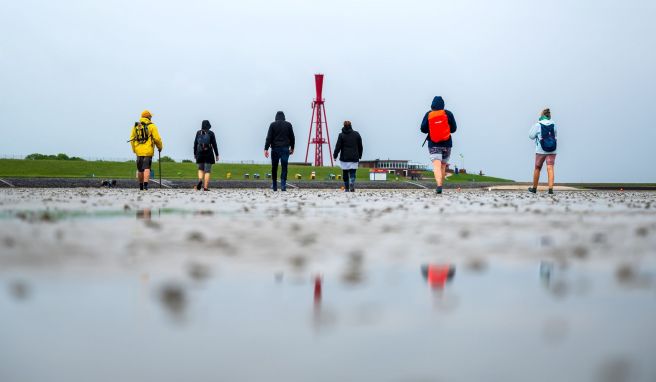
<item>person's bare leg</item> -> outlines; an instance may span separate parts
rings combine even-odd
[[[198,171],[198,180],[199,182],[203,181],[205,173],[203,172],[205,171],[199,170]]]
[[[150,174],[151,169],[145,169],[143,173],[143,182],[145,183],[149,182]]]
[[[534,170],[533,179],[533,188],[536,189],[537,189],[538,186],[541,169],[536,167]]]
[[[207,172],[204,175],[204,188],[207,189],[209,188],[210,174],[211,173]]]
[[[142,172],[138,172],[138,177],[137,175],[139,183],[143,183],[144,179],[144,173]]]
[[[433,160],[433,166],[434,176],[438,187],[441,187],[443,184],[442,165],[441,161],[437,160]]]
[[[547,165],[548,183],[548,187],[549,189],[553,189],[554,183],[554,165]]]
[[[441,166],[442,174],[442,185],[444,184],[446,177],[446,172],[447,164],[446,162],[442,162]]]

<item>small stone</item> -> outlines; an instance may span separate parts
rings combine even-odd
[[[205,239],[204,235],[201,232],[195,231],[188,233],[187,239],[188,241],[203,242]]]

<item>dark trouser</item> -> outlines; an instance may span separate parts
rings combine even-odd
[[[288,170],[289,148],[285,147],[276,147],[272,149],[271,155],[272,167],[272,179],[273,189],[277,191],[277,181],[278,163],[281,162],[282,163],[281,174],[281,185],[283,190],[286,189],[287,173]]]
[[[356,180],[356,169],[351,169],[349,170],[343,170],[343,178],[345,189],[348,189],[350,184],[354,184]]]

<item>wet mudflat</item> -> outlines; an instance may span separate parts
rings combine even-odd
[[[383,380],[389,381],[655,381],[656,372],[656,193],[564,192],[551,196],[516,192],[452,191],[438,198],[429,191],[363,191],[352,194],[317,190],[273,194],[262,190],[230,190],[202,193],[183,190],[132,190],[0,189],[0,381],[282,380],[287,381]]]

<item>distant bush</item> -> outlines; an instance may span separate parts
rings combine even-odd
[[[168,156],[162,156],[160,159],[161,162],[169,162],[174,163],[175,161],[175,160]]]
[[[185,159],[180,162],[184,163],[193,163],[192,160],[186,159]]]
[[[60,153],[56,155],[47,155],[36,153],[32,153],[34,154],[30,154],[25,157],[26,160],[56,160],[79,161],[83,161],[85,160],[79,157],[70,157],[64,153]]]

